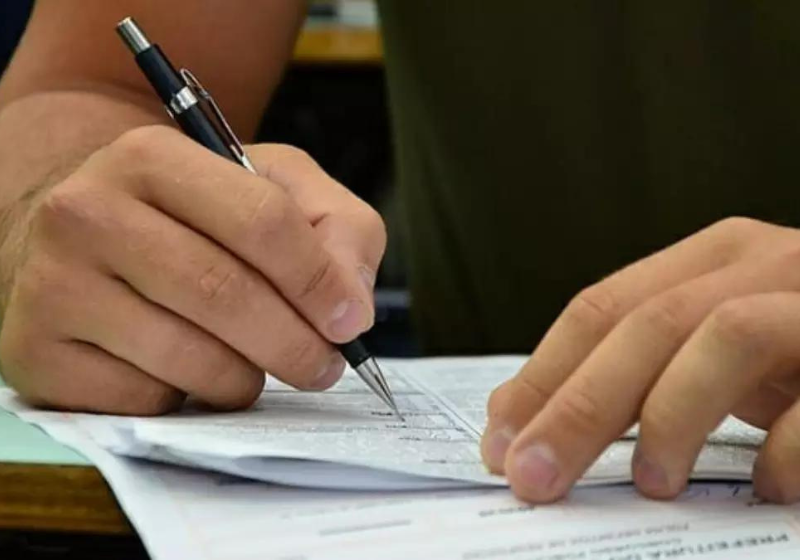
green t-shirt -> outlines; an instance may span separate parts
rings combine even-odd
[[[800,2],[741,0],[471,0],[445,1],[382,0],[380,4],[397,159],[400,200],[404,211],[413,303],[425,349],[437,353],[529,351],[574,293],[615,270],[726,216],[743,215],[800,226]]]

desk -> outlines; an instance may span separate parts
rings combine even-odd
[[[38,429],[25,424],[5,412],[0,412],[0,531],[16,530],[35,531],[59,531],[111,535],[131,534],[132,531],[100,473],[81,456],[54,441]]]

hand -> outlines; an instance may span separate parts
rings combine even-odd
[[[298,388],[323,389],[338,381],[345,363],[331,343],[348,342],[373,324],[372,283],[385,246],[385,230],[377,213],[324,173],[306,154],[289,146],[261,145],[248,150],[261,178],[205,149],[171,128],[156,126],[132,130],[88,159],[76,172],[45,194],[31,212],[24,259],[17,268],[0,335],[0,358],[5,379],[26,399],[37,405],[64,409],[140,415],[159,414],[178,408],[187,394],[223,410],[249,406],[262,391],[265,371]]]
[[[563,496],[605,448],[638,420],[640,433],[632,465],[634,482],[645,496],[670,499],[681,493],[707,435],[730,413],[770,431],[753,470],[755,492],[763,498],[786,503],[800,498],[800,369],[800,231],[734,217],[721,222],[665,250],[628,267],[580,293],[563,311],[519,374],[494,391],[489,402],[489,424],[482,442],[482,452],[489,469],[506,474],[515,494],[531,502],[550,502]]]

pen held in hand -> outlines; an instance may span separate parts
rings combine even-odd
[[[156,43],[151,43],[141,29],[131,17],[127,17],[116,26],[119,35],[133,53],[137,63],[161,100],[169,114],[185,134],[212,151],[244,167],[255,174],[256,170],[247,157],[242,145],[225,118],[218,105],[210,94],[188,69],[176,70]],[[377,362],[358,338],[348,343],[335,345],[341,354],[364,382],[400,419],[404,420],[399,411],[392,393]],[[202,103],[208,108],[208,112],[204,111]]]

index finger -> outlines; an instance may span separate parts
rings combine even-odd
[[[375,279],[375,275],[385,250],[387,238],[383,221],[378,213],[343,185],[330,176],[304,151],[292,146],[277,144],[261,144],[247,147],[247,151],[259,174],[285,188],[296,202],[316,231],[326,249],[342,263],[349,263],[351,270],[358,270],[367,291],[371,292]]]
[[[283,188],[269,180],[255,175],[193,142],[173,129],[156,126],[137,129],[122,136],[112,148],[93,160],[92,164],[112,168],[127,178],[125,187],[139,198],[215,241],[260,272],[317,330],[332,342],[348,342],[371,325],[372,312],[356,273],[346,270],[323,246],[303,212]]]

